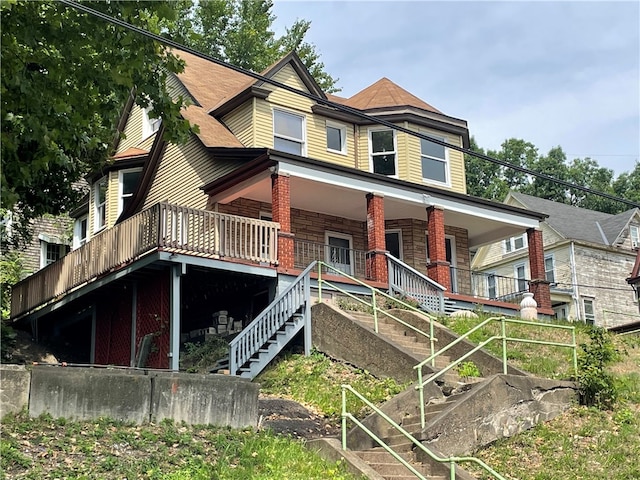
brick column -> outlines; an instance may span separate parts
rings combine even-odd
[[[388,273],[387,260],[385,255],[386,251],[385,228],[384,203],[384,199],[383,195],[375,193],[366,194],[367,206],[367,277],[372,280],[386,283],[388,280]]]
[[[446,248],[444,218],[444,211],[442,207],[432,206],[427,208],[427,221],[428,243],[430,260],[427,266],[428,276],[449,290],[451,289],[450,272],[450,264],[446,259]]]
[[[529,289],[533,294],[539,308],[551,309],[550,287],[549,283],[546,279],[544,257],[544,252],[542,230],[530,228],[527,232],[529,259],[530,271],[531,279]]]
[[[278,258],[279,266],[286,269],[293,269],[294,265],[294,236],[291,230],[290,189],[290,179],[289,175],[275,174],[272,177],[272,220],[280,224],[280,228],[277,241],[278,249]]]

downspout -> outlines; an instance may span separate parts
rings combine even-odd
[[[571,275],[572,287],[573,293],[572,294],[576,316],[576,320],[581,321],[582,314],[579,303],[579,288],[577,278],[577,271],[575,261],[575,247],[574,242],[570,242],[570,257]]]

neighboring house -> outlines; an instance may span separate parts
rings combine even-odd
[[[511,191],[505,200],[505,204],[547,213],[548,217],[542,225],[544,249],[544,267],[546,279],[550,284],[552,305],[556,318],[575,320],[606,327],[611,327],[632,321],[638,310],[638,297],[625,281],[632,269],[640,243],[640,212],[637,208],[615,215],[584,209]],[[525,236],[514,236],[507,239],[479,249],[472,263],[473,268],[489,275],[525,278],[530,270],[530,264],[527,252],[527,240]]]
[[[171,78],[170,87],[193,102],[181,113],[200,129],[183,145],[167,144],[162,138],[163,125],[130,101],[120,124],[123,133],[112,162],[87,178],[91,184],[88,202],[75,212],[74,246],[78,247],[60,261],[17,285],[13,290],[12,319],[30,323],[36,336],[61,335],[82,347],[88,362],[135,366],[148,339],[156,346],[147,348],[149,366],[178,369],[179,344],[199,329],[236,334],[258,317],[272,315],[265,307],[297,285],[299,274],[315,260],[325,261],[335,269],[379,287],[413,295],[414,289],[403,290],[403,278],[413,277],[439,295],[442,288],[450,308],[481,308],[517,313],[517,294],[504,301],[492,299],[475,288],[478,283],[470,270],[470,253],[481,245],[524,234],[529,238],[528,254],[536,266],[543,263],[541,224],[546,215],[466,195],[463,153],[378,124],[377,118],[461,148],[469,145],[467,122],[445,114],[384,78],[347,99],[323,93],[293,52],[265,71],[263,76],[317,97],[317,101],[186,53],[178,52],[187,64],[184,73]],[[542,313],[552,314],[548,285],[540,268],[527,278]],[[297,302],[290,312],[273,314],[280,321],[307,314]],[[333,275],[345,288],[358,289],[352,280]],[[377,119],[363,118],[359,113],[376,115]],[[404,263],[388,258],[387,251]]]

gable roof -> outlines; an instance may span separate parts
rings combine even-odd
[[[512,198],[519,202],[523,206],[549,215],[545,222],[559,234],[568,239],[610,246],[614,244],[633,216],[638,212],[637,207],[616,215],[596,211],[573,206],[524,194],[511,190],[505,202]]]

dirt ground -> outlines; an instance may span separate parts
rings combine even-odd
[[[311,439],[330,436],[338,436],[340,429],[339,422],[330,422],[326,418],[311,411],[302,405],[292,400],[260,394],[258,408],[260,429],[268,429],[276,433],[299,439]],[[2,363],[22,364],[45,363],[58,363],[63,362],[74,363],[73,355],[66,351],[64,346],[54,345],[43,345],[32,341],[31,334],[20,330],[15,330],[16,337],[12,345],[2,351]]]

